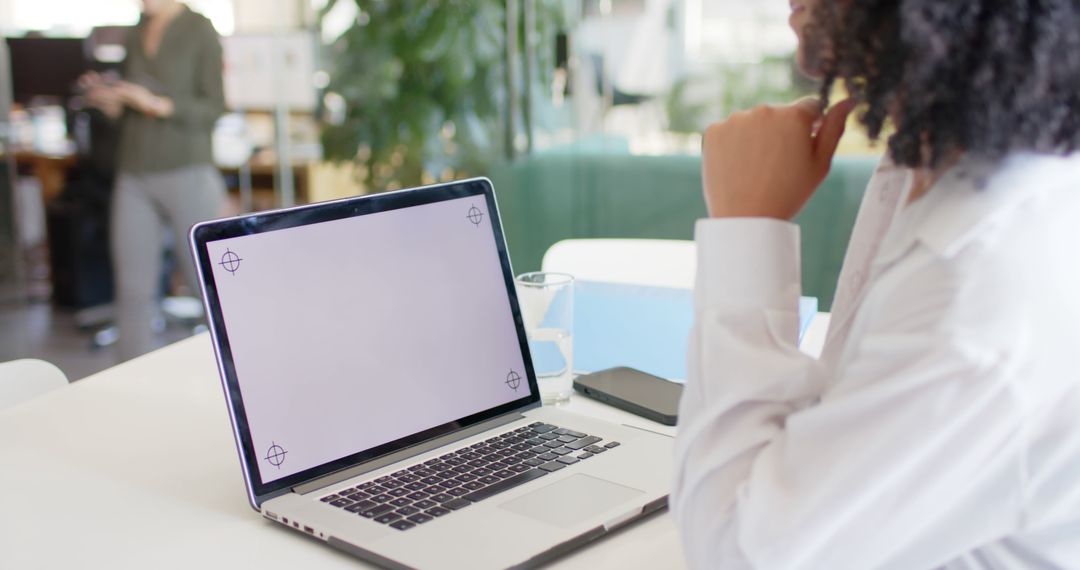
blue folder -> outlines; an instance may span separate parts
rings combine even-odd
[[[686,357],[688,341],[693,319],[693,290],[584,281],[575,283],[574,316],[574,368],[576,372],[590,372],[618,366],[629,366],[657,376],[681,382],[687,378]],[[803,297],[800,301],[800,338],[817,312],[817,298]]]

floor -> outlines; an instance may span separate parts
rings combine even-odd
[[[58,366],[67,376],[70,381],[79,380],[117,364],[115,346],[95,347],[95,334],[105,327],[98,325],[85,325],[86,314],[52,307],[49,302],[38,302],[0,305],[0,362],[23,358],[36,358],[46,360]],[[193,328],[173,322],[156,336],[157,346],[164,346],[190,336]],[[107,340],[108,334],[99,336],[99,340]],[[104,317],[87,319],[94,321]]]

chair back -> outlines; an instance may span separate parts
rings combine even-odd
[[[0,410],[5,409],[37,397],[45,393],[67,385],[68,380],[63,372],[53,364],[42,360],[30,359],[22,359],[0,363]]]
[[[689,289],[693,288],[696,269],[696,244],[692,241],[680,240],[628,239],[571,239],[557,242],[548,249],[543,258],[542,270],[569,273],[579,280]]]

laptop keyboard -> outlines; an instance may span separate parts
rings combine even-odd
[[[321,501],[330,505],[403,531],[445,515],[619,446],[617,441],[604,442],[601,438],[549,424],[537,422],[358,485],[321,497]]]

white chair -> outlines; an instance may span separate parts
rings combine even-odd
[[[68,380],[63,372],[53,364],[42,360],[30,359],[22,359],[0,363],[0,410],[16,405],[68,384]]]
[[[542,260],[542,269],[546,271],[568,273],[580,280],[690,289],[694,286],[696,267],[696,245],[693,241],[637,239],[572,239],[558,242],[548,249]]]

